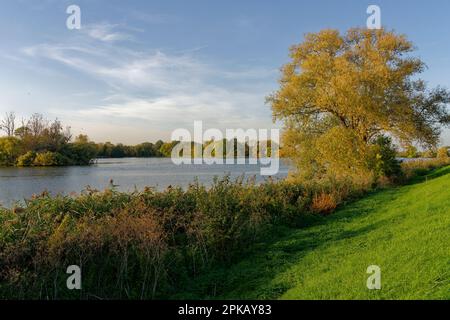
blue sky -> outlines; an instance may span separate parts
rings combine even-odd
[[[304,34],[327,28],[345,29],[366,24],[368,5],[375,4],[381,6],[382,24],[386,27],[406,34],[417,46],[416,55],[423,59],[429,67],[422,76],[432,86],[441,85],[450,89],[450,4],[449,0],[417,1],[365,1],[357,0],[271,1],[243,0],[239,1],[109,0],[70,1],[58,0],[3,0],[0,13],[0,113],[15,111],[20,119],[38,111],[50,118],[58,118],[72,127],[73,134],[87,133],[93,140],[132,143],[169,139],[171,132],[177,128],[192,129],[194,120],[204,120],[204,127],[224,128],[273,128],[270,108],[264,102],[266,96],[277,88],[280,67],[288,61],[288,48],[293,44],[301,42]],[[82,30],[70,30],[66,29],[66,8],[72,3],[81,7]],[[450,135],[447,130],[442,139],[445,144],[450,144]]]

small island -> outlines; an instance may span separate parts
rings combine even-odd
[[[16,116],[14,112],[8,112],[0,121],[0,130],[4,132],[6,136],[0,137],[0,166],[34,167],[89,165],[97,158],[153,157],[169,157],[175,143],[166,143],[160,140],[155,143],[146,142],[135,146],[127,146],[122,144],[102,143],[91,142],[87,135],[79,134],[74,139],[69,126],[65,127],[59,120],[49,121],[41,114],[33,114],[29,119],[21,121],[21,125],[17,127]]]

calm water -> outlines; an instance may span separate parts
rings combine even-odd
[[[170,185],[185,187],[196,178],[206,185],[210,185],[216,175],[220,177],[229,174],[233,179],[242,175],[246,177],[256,177],[257,182],[262,182],[267,178],[260,175],[260,165],[188,165],[176,166],[168,159],[153,158],[149,159],[141,159],[128,158],[124,159],[100,159],[96,165],[84,167],[27,168],[0,168],[0,205],[9,206],[15,201],[20,201],[46,190],[54,194],[65,194],[78,193],[88,186],[97,189],[102,190],[109,186],[112,178],[119,191],[131,191],[149,186],[155,187],[161,190]],[[287,176],[288,167],[281,163],[279,172],[275,178],[280,179]]]

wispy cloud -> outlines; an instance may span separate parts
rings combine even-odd
[[[134,119],[141,120],[158,128],[176,128],[180,126],[191,126],[194,120],[202,120],[218,128],[242,126],[253,127],[258,123],[266,127],[271,125],[270,113],[264,103],[264,97],[271,89],[269,84],[274,82],[276,70],[260,67],[240,67],[233,69],[220,67],[219,64],[207,63],[196,56],[198,50],[186,50],[176,53],[169,53],[159,50],[136,51],[118,43],[112,46],[108,43],[126,39],[126,35],[121,35],[114,25],[103,24],[89,27],[84,35],[98,42],[82,41],[68,43],[51,44],[47,43],[23,48],[22,52],[27,57],[37,59],[45,59],[85,74],[108,85],[110,88],[101,101],[75,111],[68,111],[82,117],[104,121],[108,119]]]
[[[105,42],[113,42],[131,40],[135,39],[132,34],[126,33],[122,31],[118,31],[121,26],[116,24],[102,23],[98,23],[100,24],[95,24],[91,25],[83,26],[82,30],[87,33],[88,36],[94,39],[99,40]]]
[[[211,70],[205,65],[185,54],[179,55],[169,55],[160,51],[152,52],[137,52],[122,48],[114,48],[83,45],[84,46],[42,44],[35,46],[24,48],[22,52],[30,57],[49,59],[90,75],[109,84],[115,88],[140,89],[144,88],[169,91],[180,90],[187,86],[191,88],[200,78],[204,78]]]
[[[150,24],[157,24],[172,23],[178,21],[179,18],[176,17],[172,15],[156,13],[149,13],[137,11],[132,11],[129,15],[133,20],[137,20]]]
[[[233,127],[240,125],[251,126],[251,123],[255,124],[256,115],[242,112],[243,106],[249,106],[261,104],[263,99],[253,93],[233,92],[224,89],[214,88],[194,93],[178,93],[174,92],[163,96],[152,98],[140,98],[125,96],[121,97],[117,96],[111,101],[105,101],[105,104],[93,107],[87,110],[80,111],[81,114],[88,116],[109,116],[133,119],[141,119],[146,121],[153,126],[162,127],[167,126],[168,121],[175,126],[191,124],[196,120],[202,120],[210,124],[220,128]]]

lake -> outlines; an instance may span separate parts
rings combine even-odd
[[[119,191],[132,191],[136,189],[141,190],[146,186],[155,187],[160,190],[164,189],[169,186],[177,186],[186,187],[197,178],[203,184],[210,185],[215,176],[222,177],[228,174],[234,179],[240,176],[251,177],[255,176],[258,183],[265,181],[268,178],[260,175],[260,165],[236,165],[178,165],[173,164],[170,158],[126,158],[122,159],[99,159],[97,163],[91,166],[79,167],[17,168],[0,168],[0,205],[9,206],[16,201],[21,201],[35,194],[39,194],[46,190],[53,195],[79,193],[88,186],[100,190],[109,187],[111,178]],[[286,178],[288,171],[288,166],[281,162],[279,172],[274,178],[279,179]]]

